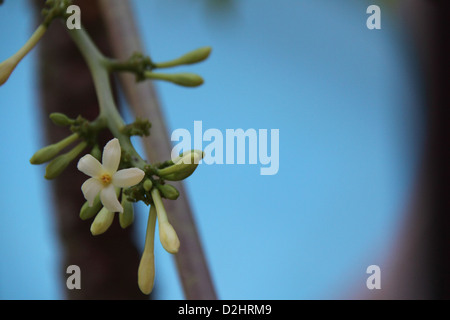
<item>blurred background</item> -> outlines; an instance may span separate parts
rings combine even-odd
[[[204,131],[214,127],[224,134],[226,129],[280,129],[280,170],[273,176],[260,176],[260,165],[201,165],[185,185],[217,295],[221,299],[333,299],[434,297],[430,287],[434,280],[427,271],[426,250],[417,244],[426,239],[427,211],[421,209],[421,173],[426,162],[427,102],[419,35],[414,35],[413,2],[408,1],[298,0],[196,0],[176,1],[132,0],[136,22],[147,52],[156,61],[169,60],[198,47],[209,45],[214,49],[206,62],[173,70],[195,72],[204,76],[205,84],[195,89],[179,87],[169,83],[154,82],[170,132],[181,127],[193,132],[194,121],[202,121]],[[49,142],[43,128],[52,125],[40,107],[38,50],[34,50],[19,66],[5,85],[0,88],[0,106],[2,111],[0,173],[2,183],[0,225],[0,299],[67,299],[68,291],[65,286],[67,265],[78,263],[63,259],[69,237],[61,231],[57,217],[63,213],[52,205],[58,200],[51,189],[52,183],[44,179],[45,166],[31,166],[28,161],[34,152]],[[38,23],[35,6],[29,1],[6,1],[0,8],[0,60],[5,60],[24,44]],[[156,279],[154,299],[184,299],[174,259],[155,241]],[[139,254],[143,248],[147,215],[147,208],[139,204],[131,237]],[[369,291],[366,286],[367,267],[371,265],[380,265],[382,290]],[[366,7],[375,3],[381,7],[381,30],[368,30]],[[103,269],[82,269],[82,291],[84,279],[100,277]],[[58,75],[66,85],[78,85],[74,74]],[[71,241],[78,251],[89,251],[92,243]],[[90,237],[90,224],[82,221],[79,231]],[[81,183],[63,178],[65,183],[80,189]],[[78,113],[77,106],[71,104],[73,115]],[[82,22],[88,9],[82,6]],[[78,219],[78,211],[74,211],[72,220]],[[131,121],[131,113],[124,111],[125,116]]]

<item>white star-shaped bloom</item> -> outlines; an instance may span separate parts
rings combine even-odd
[[[121,153],[120,143],[118,139],[114,138],[105,145],[101,163],[90,154],[83,156],[79,161],[77,166],[80,171],[91,177],[83,183],[81,188],[84,196],[91,207],[96,197],[100,192],[100,199],[104,207],[111,212],[123,212],[123,208],[117,197],[115,188],[123,188],[133,186],[137,184],[145,177],[145,172],[138,168],[130,168],[117,171],[120,163]]]

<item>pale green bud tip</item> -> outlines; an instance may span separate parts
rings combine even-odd
[[[102,208],[96,217],[91,225],[90,231],[94,236],[102,234],[108,230],[112,223],[114,218],[114,213],[109,211],[105,208]]]
[[[159,228],[160,240],[162,245],[166,251],[172,254],[174,254],[178,252],[180,246],[180,242],[178,237],[174,229],[170,223],[165,221],[159,223]]]
[[[119,214],[119,220],[120,226],[124,229],[131,225],[133,223],[134,219],[134,211],[132,203],[126,200],[127,199],[123,196],[122,195],[123,198],[121,202],[123,208],[123,212]]]
[[[38,42],[44,34],[46,30],[46,26],[40,25],[24,46],[12,56],[0,64],[0,87],[7,81],[14,70],[18,64]]]
[[[145,191],[149,192],[151,189],[153,185],[152,181],[150,179],[146,179],[144,183],[143,182],[143,187]]]
[[[138,272],[138,285],[140,289],[143,293],[147,295],[151,293],[154,285],[155,273],[154,258],[154,254],[151,252],[144,252],[139,265]]]
[[[89,207],[89,202],[85,202],[80,211],[80,218],[83,220],[87,220],[93,217],[101,210],[102,206],[99,195],[95,198],[93,205]]]
[[[10,58],[4,61],[5,62],[0,63],[0,86],[4,84],[7,81],[17,65],[18,61],[16,61],[13,59]]]
[[[197,150],[193,150],[186,152],[177,157],[173,161],[174,165],[165,168],[158,171],[158,175],[167,180],[172,181],[177,181],[182,180],[190,176],[196,169],[200,160],[203,158],[204,154],[202,151]]]
[[[60,152],[60,148],[54,145],[50,145],[48,146],[43,148],[39,150],[34,154],[30,160],[30,163],[36,165],[45,163],[51,160]]]
[[[202,77],[196,74],[190,73],[178,73],[172,75],[172,82],[173,82],[180,85],[188,87],[196,87],[201,85],[205,82],[204,81]]]
[[[155,63],[155,67],[158,68],[165,68],[177,66],[182,65],[187,65],[197,63],[206,60],[209,56],[211,52],[212,48],[208,46],[204,47],[202,47],[189,52],[178,58],[174,60],[168,61],[167,62]]]
[[[152,79],[168,81],[182,86],[191,87],[196,87],[201,85],[205,82],[204,81],[202,77],[196,74],[192,73],[179,73],[169,74],[159,73],[147,72],[145,77]]]
[[[71,159],[65,155],[61,155],[48,164],[46,168],[45,178],[50,180],[54,179],[60,175],[66,168],[70,163]]]
[[[72,134],[72,135],[56,143],[43,148],[37,151],[30,160],[30,164],[41,164],[49,161],[53,159],[60,152],[65,148],[78,139],[78,134]],[[79,152],[83,147],[79,145],[74,149],[73,153]]]
[[[174,164],[198,164],[200,160],[204,158],[204,152],[200,150],[197,150],[193,149],[195,150],[190,150],[181,154],[181,155],[174,159],[173,160]]]
[[[208,58],[211,52],[212,48],[208,46],[204,47],[202,47],[192,51],[180,57],[180,61],[184,64],[191,64],[195,63],[200,62]]]
[[[102,159],[102,153],[98,145],[96,144],[92,149],[90,153],[91,155],[99,161],[103,160]]]
[[[168,199],[172,200],[176,200],[179,196],[179,192],[174,186],[167,184],[163,184],[165,185],[157,185],[158,188],[163,196]]]
[[[61,113],[51,113],[49,117],[54,124],[61,126],[68,126],[74,123],[74,121],[65,115]]]
[[[45,178],[50,180],[55,178],[59,176],[66,168],[81,152],[87,146],[87,142],[81,142],[75,147],[70,151],[62,155],[61,155],[54,159],[47,165],[46,170]],[[72,136],[76,139],[76,134]],[[61,142],[56,145],[62,144]]]

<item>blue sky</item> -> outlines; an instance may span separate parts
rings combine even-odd
[[[211,1],[178,1],[134,0],[137,22],[147,50],[155,61],[171,59],[199,46],[210,45],[214,49],[208,62],[173,70],[196,72],[205,77],[205,85],[194,89],[181,88],[168,83],[156,84],[170,131],[181,128],[193,131],[194,121],[202,121],[204,130],[216,128],[225,134],[226,129],[280,129],[280,170],[275,176],[260,176],[260,165],[202,165],[186,182],[201,237],[219,297],[223,299],[323,299],[343,297],[353,290],[364,290],[367,265],[378,264],[382,269],[401,225],[406,202],[414,180],[421,148],[423,127],[419,91],[414,81],[415,71],[402,32],[388,14],[383,14],[382,30],[367,30],[366,25],[368,2],[347,0],[274,1],[270,0],[226,1],[227,5],[212,6]],[[61,299],[59,245],[50,216],[51,204],[42,168],[30,166],[28,159],[42,144],[35,84],[34,58],[34,53],[24,60],[10,79],[0,90],[0,105],[4,114],[0,130],[3,153],[0,169],[4,210],[0,218],[0,299]],[[0,9],[0,30],[9,30],[1,33],[0,60],[6,59],[24,43],[34,28],[27,1],[7,1]],[[157,283],[161,299],[183,299],[172,257],[156,244]],[[147,211],[142,209],[137,215],[136,244],[143,245]]]

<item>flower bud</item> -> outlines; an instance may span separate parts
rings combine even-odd
[[[109,211],[104,206],[97,215],[91,225],[90,231],[94,236],[102,234],[108,230],[112,223],[114,218],[114,213]]]
[[[178,252],[180,246],[180,242],[178,237],[174,229],[171,224],[167,221],[160,221],[159,224],[159,231],[160,241],[162,245],[166,251],[172,254],[174,254]]]
[[[150,179],[146,179],[143,184],[143,187],[145,191],[149,192],[151,189],[153,185],[152,181]]]
[[[170,199],[171,200],[175,200],[177,199],[179,195],[179,191],[173,186],[169,184],[163,184],[165,185],[158,184],[157,187],[160,191],[164,198]]]
[[[156,220],[157,215],[155,207],[151,206],[148,219],[147,226],[145,243],[144,250],[143,254],[141,258],[138,270],[138,285],[141,291],[145,294],[150,294],[153,288],[155,275],[154,256],[154,240]]]
[[[4,84],[7,81],[17,65],[19,61],[14,60],[16,59],[10,58],[0,63],[0,86]]]
[[[151,192],[154,204],[151,207],[151,213],[154,209],[156,212],[159,224],[159,232],[161,244],[163,245],[164,249],[170,253],[177,253],[179,249],[180,242],[176,233],[171,224],[169,223],[167,215],[158,189],[154,188]]]
[[[83,220],[87,220],[93,217],[101,210],[102,206],[99,195],[95,199],[92,207],[89,206],[89,202],[86,201],[82,207],[80,211],[80,218]]]
[[[51,160],[58,155],[58,153],[62,150],[55,145],[50,145],[48,146],[43,148],[37,151],[30,160],[31,165],[32,164],[42,164]]]
[[[72,143],[78,139],[78,135],[76,134],[72,134],[72,135],[64,139],[57,143],[48,146],[41,149],[36,152],[30,160],[30,163],[33,164],[37,165],[38,164],[42,164],[51,160],[55,157],[65,148]]]
[[[64,154],[59,156],[53,160],[47,165],[46,170],[45,178],[50,180],[54,179],[60,175],[66,168],[83,150],[87,146],[87,142],[82,142],[70,151]]]
[[[202,77],[196,74],[192,73],[179,73],[169,74],[149,72],[145,72],[145,77],[151,79],[168,81],[182,86],[189,87],[196,87],[201,85],[205,82]]]
[[[99,161],[102,161],[102,154],[98,144],[95,144],[90,153],[91,155]]]
[[[132,224],[134,220],[134,212],[133,205],[130,201],[129,202],[123,194],[122,197],[121,204],[123,208],[123,212],[119,213],[119,220],[120,226],[124,229],[126,228]]]
[[[138,285],[141,291],[145,294],[149,295],[152,290],[154,285],[155,273],[154,256],[153,252],[144,252],[141,258],[138,270]]]
[[[165,168],[157,171],[158,175],[163,178],[170,181],[177,181],[185,179],[191,175],[196,169],[200,160],[203,158],[203,152],[196,150],[193,150],[186,152],[181,155],[173,160],[174,165]]]
[[[54,124],[61,126],[68,126],[74,123],[74,120],[71,119],[64,114],[60,113],[51,113],[49,116],[49,117]]]
[[[158,68],[164,68],[177,66],[182,65],[187,65],[197,63],[202,61],[208,58],[211,52],[211,47],[207,46],[206,47],[202,47],[189,52],[182,56],[176,59],[170,61],[159,63],[155,63],[155,67]]]
[[[0,87],[7,81],[14,70],[19,63],[31,50],[37,43],[44,34],[46,30],[46,26],[40,25],[24,46],[12,56],[6,60],[0,63]]]

